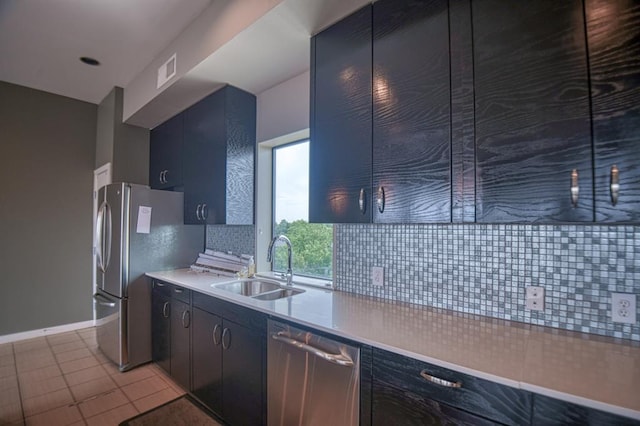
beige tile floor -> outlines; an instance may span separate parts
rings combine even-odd
[[[116,367],[102,355],[97,347],[94,327],[80,330],[0,345],[0,425],[46,425],[51,426],[74,425],[116,425],[124,420],[182,395],[184,391],[154,364],[148,364],[121,374]]]

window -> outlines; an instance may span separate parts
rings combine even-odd
[[[333,226],[329,224],[308,224],[309,187],[309,141],[305,140],[275,147],[272,152],[273,166],[273,213],[272,236],[285,235],[291,240],[293,248],[293,263],[292,267],[294,274],[332,280],[333,236]],[[287,266],[287,250],[285,245],[277,245],[275,251],[273,270],[277,272],[286,272]]]

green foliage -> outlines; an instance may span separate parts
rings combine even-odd
[[[333,241],[333,226],[329,224],[310,224],[303,220],[297,220],[291,223],[283,220],[274,227],[274,235],[285,235],[291,240],[293,248],[293,264],[292,268],[295,274],[305,275],[330,279],[332,275]],[[275,250],[275,261],[273,267],[275,271],[285,272],[287,268],[287,250],[284,244],[279,243]]]

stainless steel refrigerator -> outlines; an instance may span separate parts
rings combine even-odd
[[[151,286],[145,272],[187,267],[204,247],[204,227],[199,225],[183,225],[183,194],[179,192],[153,190],[146,186],[126,183],[114,183],[100,189],[98,195],[98,212],[96,222],[96,244],[97,290],[93,297],[96,310],[97,341],[101,351],[124,371],[151,360]]]

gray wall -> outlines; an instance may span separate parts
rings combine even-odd
[[[115,87],[98,106],[96,145],[95,169],[109,162],[112,162],[112,182],[127,182],[148,185],[149,161],[149,147],[150,133],[147,129],[123,123],[122,119],[123,109],[123,88]]]
[[[0,300],[0,335],[84,321],[92,319],[91,253],[92,241],[92,195],[97,109],[95,105],[11,84],[0,82],[0,203],[0,286],[2,293]]]

